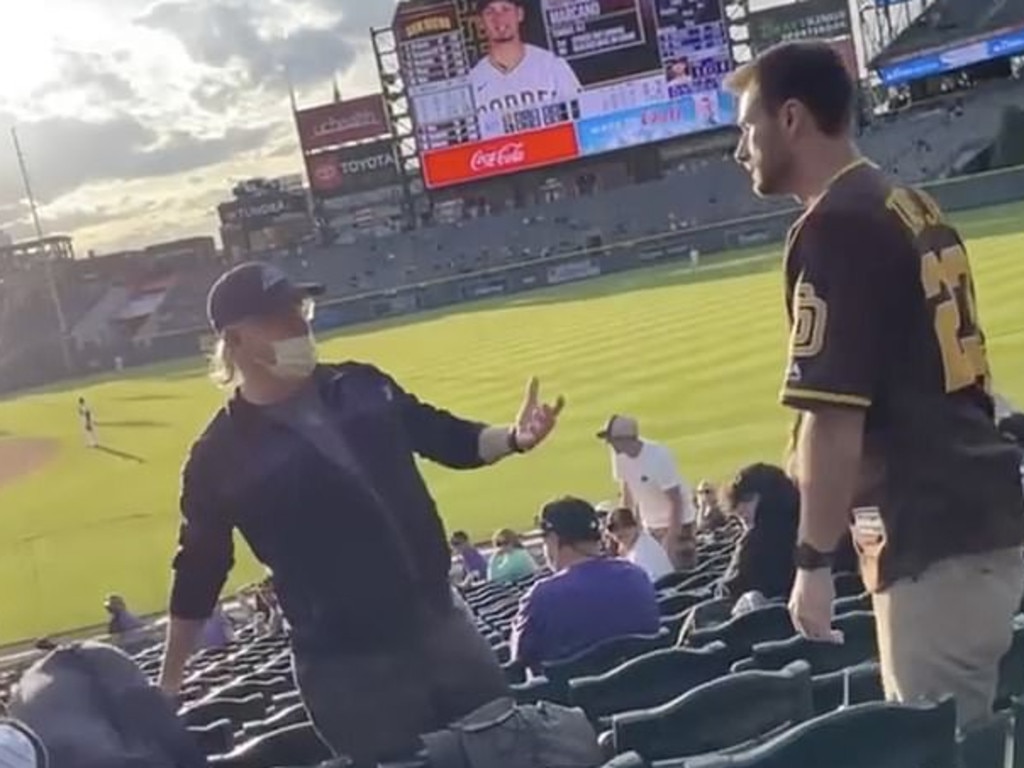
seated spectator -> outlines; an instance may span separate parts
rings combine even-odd
[[[601,555],[601,529],[597,514],[589,503],[577,498],[567,497],[548,503],[542,510],[540,526],[544,536],[545,555],[556,574],[535,584],[523,598],[513,624],[511,639],[513,657],[537,673],[543,663],[565,658],[607,639],[633,634],[656,634],[661,626],[654,585],[642,569],[624,560]]]
[[[640,526],[633,511],[627,508],[617,508],[610,514],[606,527],[609,534],[616,543],[619,556],[644,570],[652,582],[671,573],[675,570],[665,550],[653,536]]]
[[[724,492],[727,509],[742,520],[746,529],[738,543],[731,562],[720,583],[721,592],[735,599],[748,592],[758,592],[767,599],[785,598],[789,596],[795,573],[794,554],[799,519],[800,495],[796,485],[779,467],[760,463],[744,467]]]
[[[488,568],[488,580],[497,583],[511,583],[532,575],[536,570],[537,566],[530,554],[525,549],[518,534],[510,529],[501,529],[495,535],[493,541],[495,551],[491,557]]]
[[[726,516],[721,507],[715,488],[708,480],[702,480],[697,489],[697,512],[698,530],[702,532],[711,532],[720,528],[726,524]]]
[[[120,595],[112,594],[107,597],[104,606],[110,617],[107,628],[108,634],[114,636],[124,635],[135,630],[141,629],[144,625],[143,621],[131,613],[127,608],[124,598]]]
[[[472,581],[481,581],[487,578],[488,565],[486,559],[470,541],[468,535],[463,531],[457,531],[451,535],[451,545],[453,549],[461,558],[463,563],[465,576]]]

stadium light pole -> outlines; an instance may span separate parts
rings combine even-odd
[[[52,259],[44,252],[44,265],[48,286],[54,306],[59,329],[61,352],[67,374],[72,372],[73,367],[67,339],[68,332],[66,320],[53,271]],[[18,136],[16,127],[11,126],[11,135],[25,192],[29,205],[37,239],[42,249],[44,234],[39,216],[38,209],[30,181],[24,156]]]

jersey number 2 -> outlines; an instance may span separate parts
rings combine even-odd
[[[982,335],[979,324],[967,255],[960,244],[937,251],[925,253],[921,258],[921,281],[927,301],[932,308],[934,328],[943,363],[946,392],[953,392],[981,383],[987,386],[988,368]]]

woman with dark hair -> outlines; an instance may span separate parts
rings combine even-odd
[[[785,598],[789,595],[795,574],[794,553],[799,519],[800,495],[796,484],[777,466],[759,463],[744,467],[724,490],[724,503],[729,513],[741,519],[745,527],[730,564],[720,583],[721,592],[735,599],[749,592],[758,592],[767,599]]]

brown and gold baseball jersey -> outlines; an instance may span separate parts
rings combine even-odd
[[[1024,542],[1024,505],[1015,449],[996,432],[989,388],[990,374],[969,263],[963,241],[931,197],[921,191],[896,185],[874,166],[863,160],[841,171],[824,194],[791,229],[786,248],[786,296],[791,328],[788,362],[781,402],[803,412],[833,405],[866,409],[865,444],[855,508],[879,512],[883,544],[877,563],[877,580],[864,573],[876,591],[903,577],[916,575],[933,562],[950,556],[1016,546]]]

